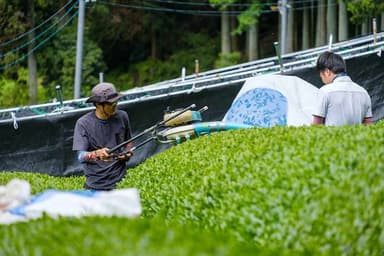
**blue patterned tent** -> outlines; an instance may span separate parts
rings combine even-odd
[[[310,125],[312,117],[312,112],[316,99],[318,88],[307,82],[295,76],[273,75],[265,75],[263,76],[258,76],[247,79],[223,119],[222,121],[239,123],[261,127],[283,126],[290,125],[296,126],[303,125]]]

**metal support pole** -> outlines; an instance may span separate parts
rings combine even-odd
[[[103,72],[100,72],[99,75],[99,82],[102,83],[104,82],[104,76]]]
[[[186,72],[186,68],[184,67],[182,67],[181,74],[181,81],[185,81]]]
[[[56,88],[57,96],[57,100],[58,100],[60,104],[60,108],[63,109],[64,105],[63,102],[63,98],[62,89],[60,85],[57,85]]]
[[[84,25],[85,7],[85,1],[83,0],[78,0],[79,4],[78,22],[77,35],[77,40],[76,59],[76,63],[74,93],[74,98],[76,99],[80,98],[81,87],[82,67],[83,36]]]
[[[328,51],[332,51],[333,38],[333,34],[331,33],[329,36],[328,47]]]
[[[195,76],[198,77],[199,75],[199,61],[197,58],[195,61]]]
[[[280,42],[274,42],[274,46],[280,67],[280,73],[283,73],[284,72],[284,68],[282,59],[281,54],[281,49],[279,43]]]
[[[281,18],[281,32],[280,36],[281,48],[280,46],[281,55],[285,54],[286,50],[286,46],[287,28],[287,0],[280,0],[279,2]]]
[[[374,44],[376,47],[377,39],[377,27],[376,18],[373,18],[372,22],[373,32],[374,40]]]

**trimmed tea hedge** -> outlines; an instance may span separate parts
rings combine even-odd
[[[78,219],[65,219],[53,220],[46,217],[40,220],[0,227],[0,255],[44,255],[48,254],[75,255],[251,255],[384,255],[384,249],[384,139],[384,122],[369,126],[329,127],[277,127],[266,129],[255,128],[218,133],[178,145],[148,160],[134,169],[129,169],[125,179],[119,184],[119,188],[134,187],[139,189],[144,211],[141,219],[103,218],[97,217]],[[61,178],[35,174],[13,173],[0,173],[1,185],[16,177],[30,181],[34,194],[50,188],[63,189],[82,189],[84,177]],[[57,252],[51,248],[63,248]]]
[[[227,236],[199,230],[193,227],[176,225],[168,226],[164,225],[164,221],[159,219],[136,219],[89,217],[80,219],[64,218],[56,220],[46,217],[26,223],[19,223],[8,226],[0,227],[0,255],[76,255],[84,255],[91,256],[108,255],[112,256],[121,255],[250,255],[256,252],[264,253],[253,245],[239,242]]]
[[[331,127],[276,127],[269,129],[253,129],[232,131],[216,134],[179,145],[147,161],[135,169],[129,171],[121,187],[135,186],[140,189],[146,217],[161,216],[169,222],[192,223],[204,229],[214,230],[218,232],[229,232],[240,240],[253,242],[260,247],[276,248],[283,247],[296,252],[333,255],[337,254],[382,255],[384,251],[384,160],[384,122],[373,126]]]
[[[25,180],[29,182],[31,186],[31,193],[36,194],[48,189],[69,190],[79,190],[83,189],[83,185],[85,181],[85,177],[56,177],[50,176],[46,174],[33,173],[19,172],[0,172],[0,184],[2,185],[6,184],[11,180],[16,178]]]

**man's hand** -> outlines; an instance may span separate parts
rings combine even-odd
[[[125,152],[115,157],[116,160],[125,161],[129,160],[132,156],[133,154],[130,150],[129,152]]]
[[[121,153],[114,157],[115,160],[123,161],[127,161],[132,157],[133,153],[133,151],[131,151],[132,145],[132,143],[130,143],[126,145],[125,150]]]
[[[130,159],[130,157],[134,154],[130,151],[126,151],[118,155],[114,154],[108,154],[109,148],[103,148],[93,151],[89,152],[87,156],[88,162],[89,160],[92,161],[101,160],[107,162],[114,161],[112,160],[126,161]]]
[[[103,161],[111,161],[111,157],[108,152],[109,150],[109,148],[103,148],[96,150],[96,154],[97,158]]]
[[[325,123],[325,118],[313,115],[312,125],[324,125]]]
[[[109,148],[103,148],[99,149],[92,151],[88,153],[88,158],[93,161],[97,161],[95,160],[99,159],[103,161],[111,161],[111,157],[108,153]]]

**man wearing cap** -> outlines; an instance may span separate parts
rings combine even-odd
[[[86,179],[84,188],[94,190],[111,190],[115,188],[117,183],[122,180],[126,172],[126,162],[131,157],[132,153],[126,150],[127,153],[120,155],[116,157],[112,157],[108,152],[109,149],[131,138],[131,130],[128,115],[125,111],[116,109],[117,103],[121,96],[116,90],[113,84],[109,83],[98,83],[92,90],[92,95],[87,99],[87,103],[93,103],[96,108],[95,110],[84,115],[77,120],[75,127],[73,141],[73,150],[78,151],[78,160],[84,164],[84,172]]]

